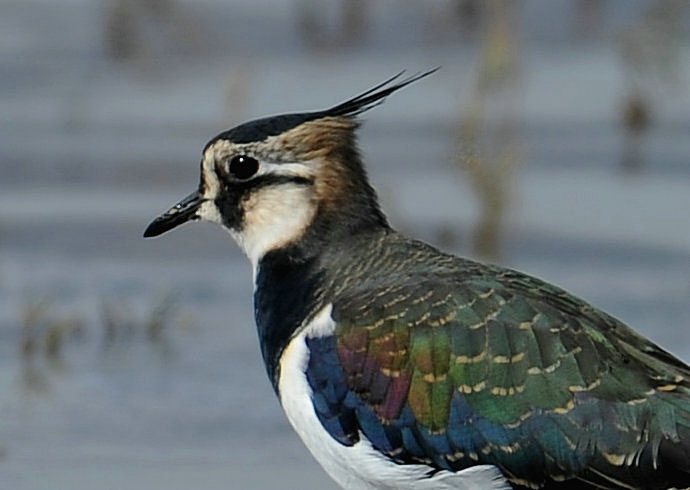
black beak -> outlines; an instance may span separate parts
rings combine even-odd
[[[149,224],[143,235],[145,237],[154,237],[162,234],[188,221],[199,219],[198,212],[199,208],[204,201],[200,191],[196,191],[183,199],[166,212],[162,214]]]

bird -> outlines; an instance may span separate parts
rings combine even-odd
[[[329,476],[345,489],[658,489],[690,487],[690,366],[620,321],[556,285],[518,271],[453,255],[400,233],[389,224],[369,179],[357,141],[363,113],[382,103],[388,96],[436,71],[407,75],[403,72],[350,99],[324,110],[276,115],[250,121],[216,135],[203,148],[198,189],[150,222],[143,235],[152,238],[190,221],[214,222],[229,232],[252,264],[255,320],[265,369],[290,424]]]

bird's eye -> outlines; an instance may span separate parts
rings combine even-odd
[[[229,173],[234,177],[241,180],[246,180],[256,174],[259,168],[259,162],[254,158],[244,155],[237,155],[232,158],[228,166]]]

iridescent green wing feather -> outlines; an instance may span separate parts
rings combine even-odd
[[[466,268],[394,277],[348,291],[334,301],[335,336],[310,340],[311,357],[309,372],[318,413],[325,427],[345,444],[357,442],[361,430],[376,447],[400,463],[423,462],[437,468],[456,470],[480,463],[496,464],[514,484],[536,488],[574,481],[609,488],[666,488],[672,485],[690,485],[690,369],[679,360],[638,335],[618,321],[557,288],[517,272],[469,263]]]

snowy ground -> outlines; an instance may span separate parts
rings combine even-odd
[[[287,425],[264,374],[253,329],[250,266],[223,232],[209,225],[190,225],[152,242],[141,239],[141,231],[152,218],[192,190],[197,183],[199,153],[205,141],[227,125],[265,114],[322,108],[356,94],[404,68],[414,71],[442,65],[438,74],[391,97],[386,104],[367,114],[360,141],[374,182],[393,223],[406,232],[435,242],[451,228],[455,252],[470,255],[469,237],[478,209],[467,178],[451,165],[453,127],[472,90],[476,46],[453,35],[429,37],[418,6],[397,10],[392,2],[376,2],[368,45],[329,52],[305,49],[296,33],[292,3],[239,1],[233,11],[213,1],[183,3],[188,17],[195,21],[203,55],[167,56],[157,63],[114,63],[101,56],[102,4],[85,0],[62,2],[27,0],[0,4],[0,489],[121,489],[334,488]],[[649,132],[643,152],[647,163],[638,173],[626,174],[620,170],[621,136],[616,123],[621,85],[620,62],[607,35],[579,43],[564,33],[570,2],[527,2],[520,133],[526,156],[515,181],[502,263],[558,283],[622,319],[685,359],[690,360],[690,95],[690,47],[685,41],[677,53],[681,82],[658,100],[657,123]],[[60,357],[20,355],[21,325],[28,306],[44,298],[51,301],[48,320],[75,317],[84,324],[81,336],[65,341]],[[175,311],[161,338],[149,340],[141,327],[154,305],[171,290],[176,294]],[[610,2],[605,32],[611,35],[649,2]],[[134,325],[109,344],[104,326],[104,303]],[[167,49],[162,36],[153,36],[154,58]]]

